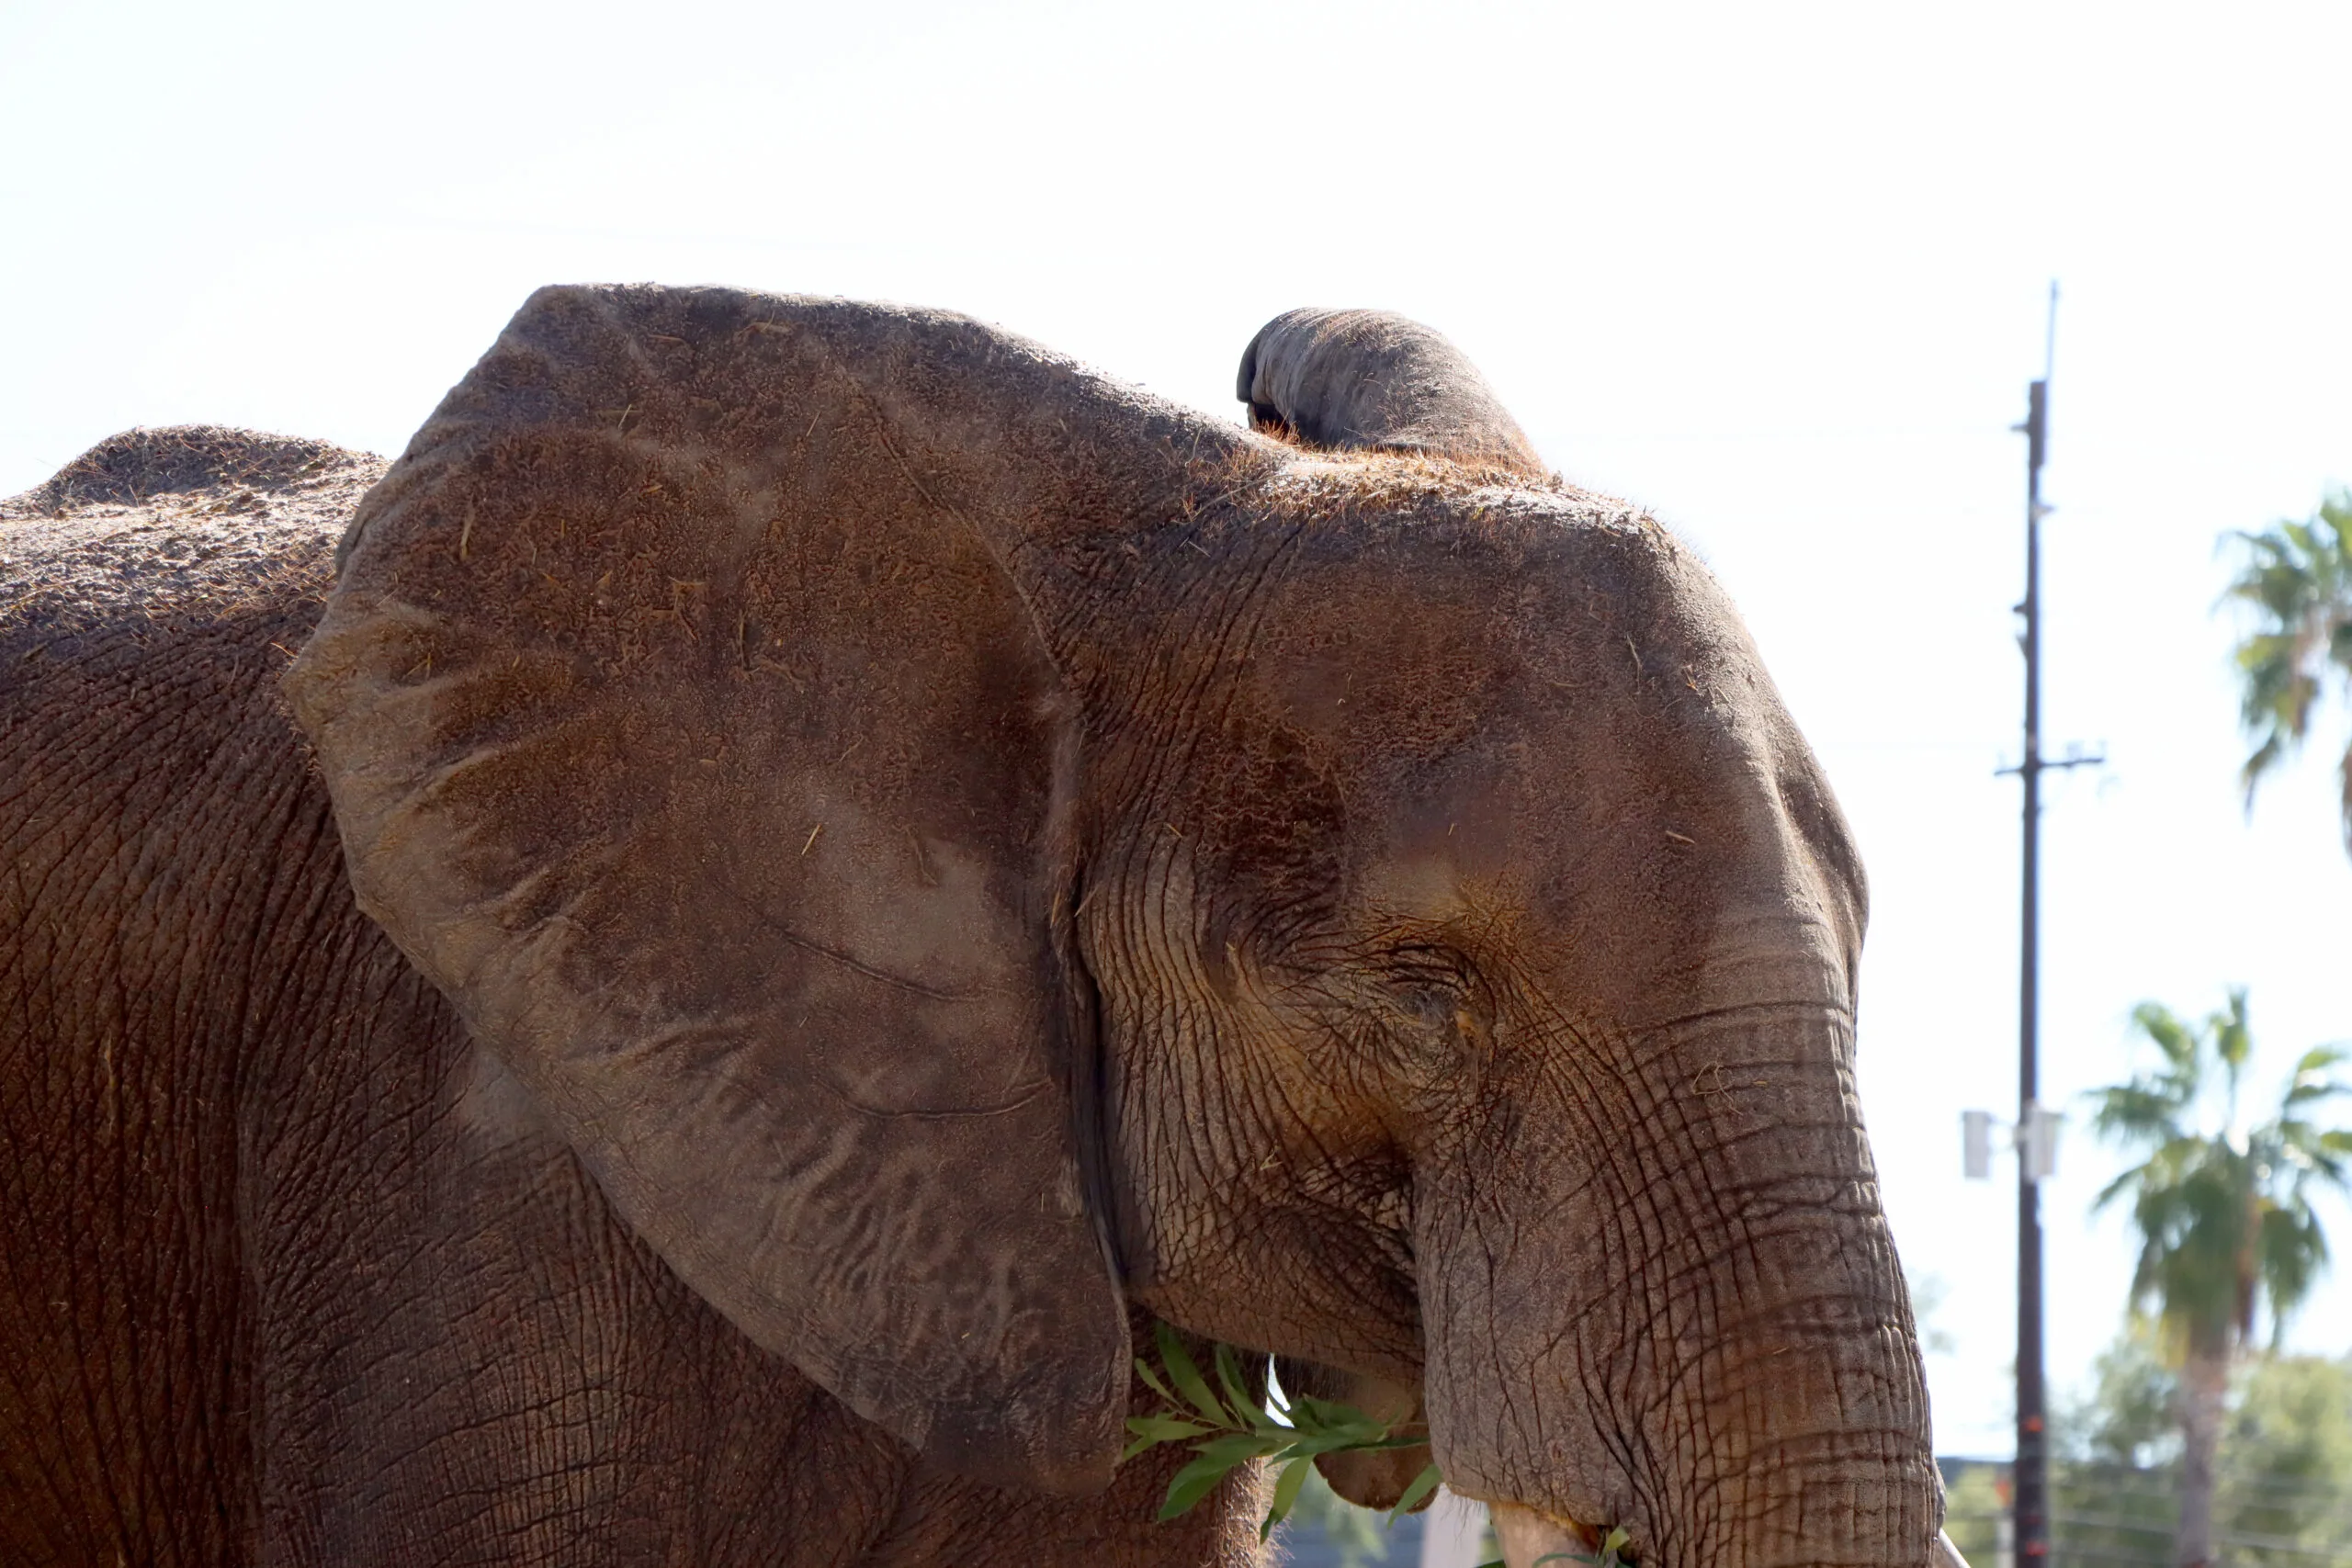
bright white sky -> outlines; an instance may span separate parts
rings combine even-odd
[[[963,309],[1229,418],[1234,362],[1258,323],[1300,302],[1396,307],[1440,326],[1483,365],[1548,457],[1578,481],[1646,502],[1702,548],[1735,594],[1860,832],[1875,894],[1863,987],[1862,1084],[1896,1236],[1913,1270],[1944,1277],[1955,1351],[1932,1364],[1940,1449],[2007,1452],[2014,1190],[1961,1182],[1958,1111],[2014,1104],[2018,785],[1993,770],[2015,758],[2021,675],[2008,607],[2020,592],[2023,386],[2040,369],[2045,281],[2063,280],[2048,494],[2048,739],[2105,745],[2109,766],[2055,779],[2046,813],[2045,1099],[2122,1076],[2125,1014],[2143,997],[2199,1013],[2250,983],[2265,1091],[2297,1052],[2352,1033],[2352,868],[2336,841],[2329,749],[2240,809],[2217,535],[2310,512],[2327,483],[2352,481],[2352,232],[2346,7],[1906,6],[812,5],[0,3],[0,494],[32,485],[96,439],[132,423],[242,423],[393,453],[535,284],[644,278],[888,298]],[[2084,1217],[2112,1158],[2076,1137],[2047,1194],[2052,1380],[2075,1384],[2117,1325],[2131,1258],[2118,1223]],[[2352,1290],[2339,1278],[2307,1310],[2295,1342],[2334,1353],[2352,1346]]]

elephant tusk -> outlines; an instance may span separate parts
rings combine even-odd
[[[1589,1562],[1592,1551],[1577,1531],[1519,1505],[1498,1503],[1490,1505],[1490,1517],[1508,1568],[1532,1568],[1548,1558],[1565,1556],[1577,1562]]]
[[[1969,1568],[1969,1564],[1951,1540],[1948,1532],[1939,1531],[1938,1540],[1930,1554],[1930,1568]]]

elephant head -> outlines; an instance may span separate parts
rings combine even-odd
[[[625,1220],[739,1329],[938,1462],[1005,1482],[1076,1492],[1102,1483],[1119,1447],[1130,1300],[1187,1328],[1418,1395],[1452,1484],[1497,1503],[1521,1543],[1572,1527],[1623,1527],[1645,1564],[1926,1564],[1941,1513],[1918,1357],[1854,1095],[1852,1020],[1863,879],[1837,807],[1724,596],[1691,555],[1647,516],[1554,482],[1458,354],[1394,317],[1284,317],[1259,337],[1244,377],[1295,440],[1222,426],[962,317],[707,288],[562,288],[535,295],[356,514],[327,612],[288,682],[331,790],[356,897],[560,1127]]]

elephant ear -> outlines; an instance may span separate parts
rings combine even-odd
[[[1416,453],[1495,467],[1539,479],[1547,472],[1532,446],[1473,364],[1439,333],[1399,314],[1374,310],[1301,308],[1276,317],[1259,331],[1243,353],[1236,389],[1256,428],[1329,450],[1375,449]]]
[[[358,901],[550,1114],[622,1217],[737,1327],[939,1464],[991,1481],[1079,1492],[1108,1483],[1125,1411],[1128,1339],[1119,1282],[1081,1183],[1072,1098],[1091,1050],[1064,972],[1072,850],[1065,820],[1075,720],[1012,563],[1058,535],[1125,526],[1183,480],[1170,450],[1218,441],[1216,426],[1091,378],[1034,346],[954,316],[712,289],[560,288],[535,295],[357,512],[323,620],[287,682],[328,784]]]

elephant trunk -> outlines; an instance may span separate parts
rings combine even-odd
[[[1852,1089],[1849,1027],[1842,1009],[1773,1006],[1671,1038],[1640,1042],[1612,1128],[1577,1116],[1593,1086],[1527,1105],[1499,1187],[1478,1181],[1460,1207],[1432,1202],[1420,1229],[1430,1346],[1427,1394],[1437,1453],[1457,1488],[1498,1504],[1498,1519],[1535,1562],[1570,1530],[1590,1546],[1621,1526],[1643,1568],[1927,1568],[1936,1549],[1942,1499],[1929,1445],[1925,1386],[1904,1284],[1882,1213]]]
[[[1531,444],[1473,364],[1442,335],[1403,316],[1375,310],[1298,309],[1277,317],[1263,326],[1243,353],[1236,395],[1249,406],[1253,425],[1326,450],[1371,449],[1414,453],[1498,467],[1519,476],[1541,479],[1547,471]]]

